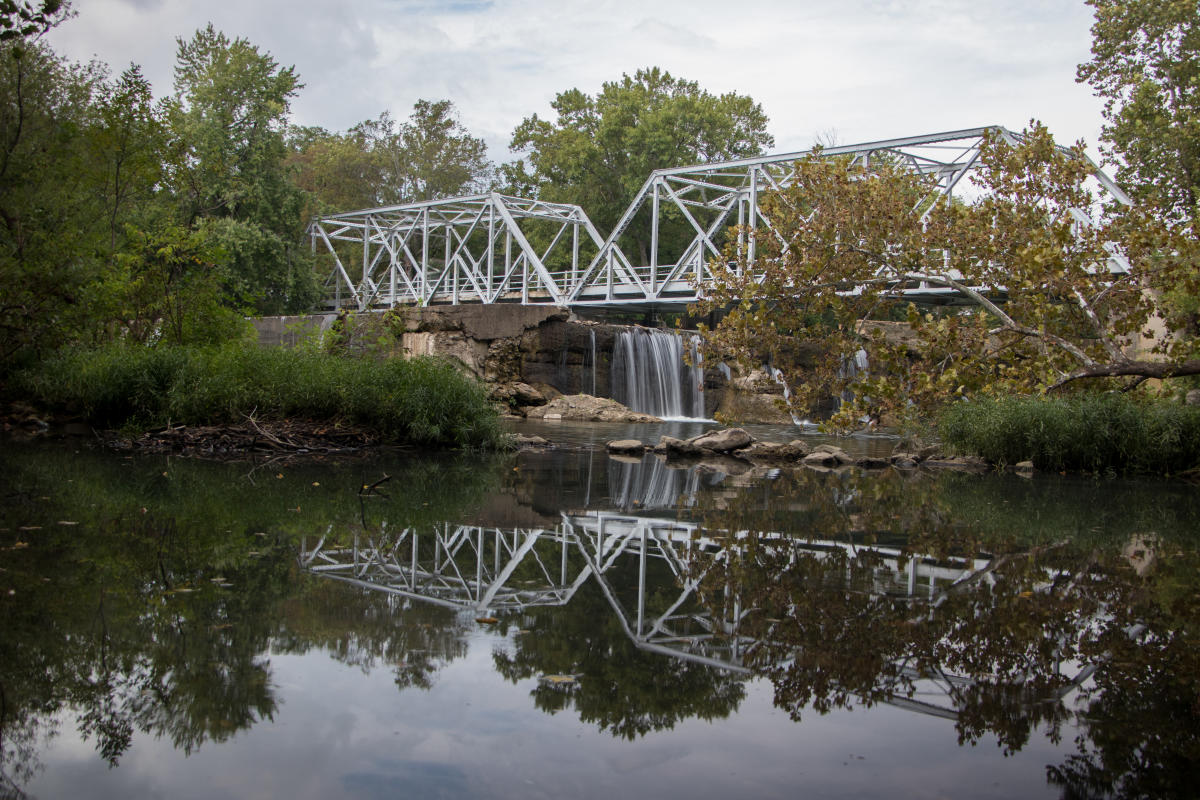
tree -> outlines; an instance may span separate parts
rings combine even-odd
[[[1089,83],[1104,102],[1104,152],[1108,161],[1117,167],[1117,179],[1139,205],[1157,210],[1168,223],[1195,226],[1200,213],[1200,10],[1194,0],[1087,0],[1094,9],[1092,60],[1078,67],[1078,81]],[[1166,291],[1164,297],[1170,324],[1200,335],[1200,299],[1194,292]]]
[[[86,180],[88,161],[86,134],[92,127],[91,110],[104,76],[96,65],[69,65],[40,43],[9,41],[0,45],[0,136],[0,372],[20,359],[44,352],[78,335],[88,324],[87,287],[96,279],[99,267],[94,255],[96,226],[102,216],[92,187]]]
[[[345,133],[334,133],[321,128],[293,128],[289,136],[289,164],[294,170],[296,184],[307,194],[306,218],[319,214],[339,212],[382,205],[381,192],[384,183],[382,159],[371,138],[361,131],[361,124]]]
[[[1149,210],[1125,207],[1106,209],[1092,225],[1081,225],[1073,210],[1097,208],[1085,182],[1093,169],[1080,150],[1058,148],[1045,128],[1036,124],[1015,145],[990,135],[981,153],[980,200],[970,203],[934,201],[927,181],[895,164],[879,164],[870,172],[843,159],[814,157],[797,162],[794,182],[763,201],[777,237],[760,236],[759,260],[750,265],[744,253],[730,253],[738,268],[713,267],[720,278],[696,310],[701,313],[731,309],[707,339],[710,357],[734,357],[744,364],[772,363],[783,370],[799,407],[810,407],[817,398],[852,390],[855,398],[836,416],[833,424],[851,426],[863,415],[920,413],[956,397],[1044,392],[1084,379],[1128,376],[1136,380],[1200,374],[1195,340],[1181,334],[1149,330],[1160,315],[1155,295],[1166,288],[1196,294],[1199,247],[1190,226],[1167,227]],[[968,306],[960,310],[920,310],[899,293],[915,280],[955,290]],[[901,339],[887,336],[878,321],[902,315],[910,328]],[[1108,267],[1114,243],[1128,258],[1133,270],[1114,274]],[[1131,346],[1141,336],[1155,336],[1149,357],[1138,356]],[[797,354],[806,349],[818,352],[811,369],[801,370]],[[846,368],[862,350],[868,358],[868,373]]]
[[[376,119],[363,121],[341,135],[314,128],[301,131],[292,140],[292,162],[298,166],[298,183],[315,197],[314,207],[319,210],[344,211],[367,207],[411,203],[485,191],[492,182],[493,165],[487,158],[486,142],[468,132],[458,120],[451,100],[418,100],[408,121],[398,125],[386,111]]]
[[[1194,0],[1086,0],[1094,9],[1092,60],[1078,67],[1077,80],[1088,83],[1104,101],[1106,155],[1117,168],[1117,178],[1138,202],[1161,208],[1169,220],[1176,222],[1195,217],[1200,196],[1200,10]]]
[[[432,101],[418,100],[408,121],[399,127],[395,135],[385,140],[392,191],[398,202],[417,202],[482,191],[490,184],[492,168],[486,156],[487,148],[483,140],[470,135],[457,119],[453,105],[449,100]]]
[[[774,142],[766,130],[767,118],[761,107],[749,97],[732,92],[718,96],[701,89],[697,83],[675,77],[654,67],[623,75],[620,81],[606,82],[595,98],[575,88],[558,94],[552,104],[557,120],[545,120],[534,115],[523,120],[513,132],[511,150],[528,153],[528,159],[506,167],[504,176],[515,188],[535,191],[542,200],[580,204],[602,231],[610,231],[648,176],[656,169],[757,155]],[[634,246],[644,254],[648,251],[649,237],[633,232]]]
[[[269,314],[308,308],[317,293],[308,253],[300,244],[304,232],[303,195],[292,181],[286,162],[285,132],[291,100],[302,86],[293,67],[280,68],[276,61],[243,38],[231,40],[209,25],[188,41],[178,40],[174,96],[167,103],[167,117],[175,142],[175,156],[170,166],[172,186],[179,200],[183,224],[203,229],[226,254],[225,290],[231,303]]]

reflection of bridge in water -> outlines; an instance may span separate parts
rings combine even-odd
[[[569,306],[681,306],[696,300],[725,263],[727,242],[754,268],[756,244],[762,237],[779,237],[761,199],[793,183],[795,162],[814,157],[812,150],[657,170],[651,174],[606,239],[579,206],[513,197],[494,193],[348,212],[316,218],[309,228],[313,246],[331,265],[326,285],[331,305],[362,310],[406,304],[512,303]],[[1000,127],[983,127],[826,148],[820,157],[844,157],[850,165],[868,170],[882,163],[896,164],[929,180],[928,195],[914,212],[970,194],[970,177],[980,166],[980,150],[989,131],[1012,144],[1021,136]],[[951,303],[962,298],[937,275],[930,274],[919,280],[897,281],[892,293],[918,302]],[[1128,204],[1128,197],[1093,163],[1096,192],[1104,199]],[[645,257],[627,255],[628,234],[635,233],[647,244]],[[665,233],[664,222],[684,232],[682,250],[670,252],[666,243],[679,238]],[[1115,251],[1108,266],[1114,272],[1127,272],[1129,264]],[[1087,209],[1071,210],[1077,224],[1091,224]]]
[[[934,608],[948,589],[973,581],[996,582],[987,558],[936,558],[905,553],[899,548],[774,533],[710,531],[695,523],[603,512],[563,515],[560,525],[550,528],[502,528],[444,523],[422,528],[354,534],[351,543],[333,543],[327,534],[310,545],[308,537],[301,542],[300,565],[320,577],[440,606],[477,617],[566,605],[587,581],[595,581],[629,639],[641,650],[749,676],[748,655],[769,642],[745,634],[742,624],[750,610],[742,607],[736,588],[726,586],[725,616],[717,617],[696,597],[699,587],[713,569],[741,557],[752,538],[757,548],[773,548],[791,564],[801,558],[823,559],[839,551],[852,556],[866,551],[874,555],[873,594],[905,597]],[[940,670],[934,676],[906,666],[899,674],[915,686],[915,695],[895,693],[885,701],[896,707],[957,720],[954,693],[973,681]],[[1088,668],[1070,676],[1058,694],[1064,698],[1093,672]],[[626,574],[636,566],[635,595],[611,578],[619,571]],[[662,582],[664,565],[674,581],[668,589]],[[669,602],[660,599],[666,588]]]

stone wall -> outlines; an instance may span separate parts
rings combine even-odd
[[[519,406],[560,395],[593,394],[599,397],[612,397],[612,357],[615,338],[624,326],[575,319],[565,310],[549,306],[513,305],[440,306],[427,308],[400,307],[387,317],[384,312],[364,312],[338,318],[332,314],[252,319],[262,346],[296,346],[307,340],[321,341],[336,337],[339,346],[355,351],[374,351],[390,356],[436,355],[455,359],[469,372],[490,385],[496,398]],[[783,388],[758,373],[727,383],[719,369],[705,369],[705,415],[713,418],[718,412],[726,421],[787,423],[791,420],[775,403]],[[532,396],[515,386],[522,383],[537,390]]]

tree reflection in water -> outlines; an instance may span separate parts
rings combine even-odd
[[[1193,490],[1182,485],[1167,504],[1162,486],[1122,486],[1125,498],[1107,497],[1112,485],[947,475],[935,480],[869,475],[801,472],[781,478],[769,495],[751,491],[710,505],[704,515],[708,535],[727,549],[709,552],[693,564],[704,603],[714,617],[738,620],[729,634],[751,641],[744,663],[774,684],[776,704],[799,720],[802,712],[886,702],[953,718],[962,744],[992,733],[1006,751],[1019,750],[1039,726],[1056,740],[1065,721],[1077,722],[1076,754],[1048,769],[1048,779],[1068,797],[1186,797],[1194,792],[1195,765],[1200,762],[1200,569],[1193,528],[1198,509]],[[776,530],[787,519],[791,530],[813,531],[784,537],[734,536],[727,531]],[[903,577],[921,566],[930,571],[930,588],[922,593]],[[962,570],[958,578],[935,577],[939,566]]]
[[[276,705],[268,653],[304,653],[316,647],[360,670],[391,669],[399,689],[431,687],[443,667],[464,655],[476,615],[497,616],[493,667],[512,683],[550,675],[575,675],[575,682],[538,681],[531,690],[534,705],[550,713],[566,710],[618,738],[633,739],[690,718],[719,719],[738,710],[750,674],[772,682],[776,704],[794,717],[877,702],[952,719],[963,744],[993,736],[1008,753],[1023,748],[1037,731],[1074,740],[1074,753],[1047,771],[1065,797],[1185,797],[1200,756],[1200,577],[1195,527],[1200,499],[1188,485],[993,476],[756,472],[707,486],[690,478],[652,483],[683,487],[684,505],[655,517],[583,509],[541,529],[454,524],[510,470],[417,463],[393,482],[413,489],[368,504],[358,497],[359,475],[321,501],[314,487],[336,480],[330,470],[247,486],[216,469],[186,464],[138,469],[70,456],[57,461],[40,454],[35,462],[2,462],[15,489],[3,495],[4,559],[0,584],[0,780],[14,796],[36,768],[40,744],[69,708],[103,757],[116,764],[138,732],[164,737],[185,753],[274,717]]]
[[[269,653],[328,648],[332,657],[367,670],[380,662],[394,666],[399,687],[429,687],[438,668],[464,653],[466,645],[452,615],[438,609],[398,615],[391,599],[368,591],[337,592],[327,583],[304,579],[296,565],[292,531],[317,527],[340,531],[384,524],[388,516],[411,520],[456,513],[476,503],[495,479],[495,470],[481,469],[478,460],[406,461],[390,473],[409,487],[446,486],[450,491],[378,499],[368,515],[358,494],[361,483],[353,472],[342,478],[343,488],[320,494],[317,487],[332,480],[327,465],[293,466],[258,476],[244,464],[217,465],[157,458],[126,461],[92,453],[0,447],[0,531],[5,532],[0,551],[0,796],[23,796],[22,789],[40,769],[40,753],[70,709],[81,733],[110,765],[118,764],[138,733],[165,738],[186,755],[208,742],[222,742],[277,713]]]

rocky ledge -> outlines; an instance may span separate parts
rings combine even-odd
[[[801,466],[814,469],[834,469],[851,466],[869,470],[890,468],[909,469],[921,467],[972,472],[986,472],[992,467],[981,458],[970,456],[946,456],[936,446],[916,447],[902,445],[887,457],[871,456],[852,456],[837,446],[828,444],[813,446],[799,438],[786,443],[758,441],[742,428],[728,428],[708,432],[685,440],[663,435],[656,445],[651,446],[635,439],[610,441],[606,447],[612,454],[639,455],[650,449],[670,460],[692,460],[705,462],[716,458],[725,459],[733,458],[759,465],[786,466]]]

